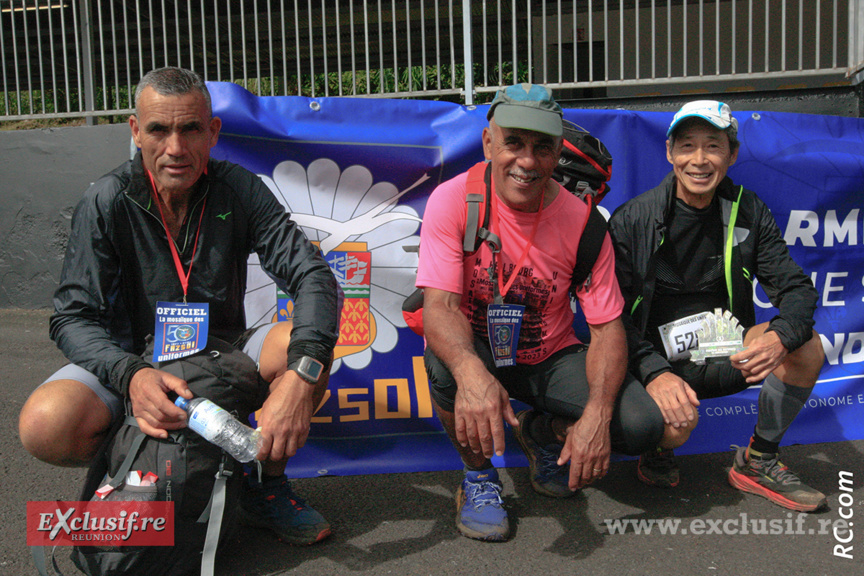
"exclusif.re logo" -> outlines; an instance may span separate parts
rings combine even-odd
[[[136,546],[174,546],[174,502],[158,501],[95,501],[36,501],[27,503],[27,546],[74,546],[79,545]]]

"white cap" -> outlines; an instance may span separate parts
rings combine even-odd
[[[676,113],[667,131],[667,138],[673,131],[683,120],[693,117],[700,118],[708,122],[720,130],[725,130],[731,126],[736,133],[738,124],[736,119],[732,116],[730,107],[726,104],[721,102],[708,100],[701,100],[687,103]]]

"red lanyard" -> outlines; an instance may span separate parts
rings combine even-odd
[[[534,242],[541,218],[544,205],[544,199],[546,187],[544,187],[540,197],[540,203],[536,218],[534,222],[530,236],[524,249],[513,270],[507,283],[503,285],[503,274],[498,274],[497,282],[500,293],[500,297],[503,301],[503,298],[512,286]],[[501,233],[498,223],[497,198],[493,187],[493,192],[491,195],[491,225],[492,231],[502,238]],[[502,256],[502,268],[503,266],[503,254]]]
[[[160,213],[166,233],[174,262],[176,271],[182,287],[184,296],[183,301],[185,305],[188,289],[189,279],[197,247],[198,239],[200,235],[201,224],[206,203],[206,195],[204,201],[199,218],[199,222],[190,262],[189,270],[184,273],[177,248],[171,235],[161,207],[160,199],[156,191],[156,185],[151,173],[148,169],[147,173],[152,187],[151,190],[155,201]]]

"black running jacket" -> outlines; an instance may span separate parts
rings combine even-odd
[[[59,286],[54,297],[55,311],[50,320],[50,336],[70,361],[95,374],[102,383],[125,393],[133,373],[147,365],[140,356],[154,330],[156,301],[182,302],[183,293],[158,207],[154,203],[139,151],[137,156],[96,181],[86,192],[75,210]],[[338,336],[338,301],[342,292],[327,263],[260,178],[236,164],[211,159],[190,202],[190,209],[176,243],[184,271],[188,271],[196,239],[197,247],[189,281],[187,301],[210,303],[210,333],[231,342],[246,330],[244,300],[247,283],[247,259],[256,252],[263,268],[282,290],[294,296],[294,324],[290,346],[328,365]]]
[[[752,327],[755,323],[755,311],[753,301],[753,279],[758,279],[770,301],[778,310],[778,314],[770,320],[768,329],[776,332],[784,346],[792,352],[811,339],[818,294],[810,279],[792,259],[782,235],[767,206],[751,191],[735,185],[727,175],[717,188],[724,228],[724,272],[729,302],[728,308],[744,327]],[[625,303],[622,319],[627,332],[631,372],[645,384],[671,368],[665,357],[656,351],[644,337],[655,287],[656,255],[666,233],[666,222],[674,206],[676,185],[674,173],[670,172],[658,187],[648,191],[620,206],[610,218],[610,231],[615,249],[617,275]]]

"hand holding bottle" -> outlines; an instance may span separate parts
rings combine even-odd
[[[260,431],[252,429],[239,421],[228,412],[206,398],[199,397],[189,400],[179,396],[175,401],[176,405],[188,413],[188,427],[212,443],[220,447],[241,463],[251,462],[259,452],[262,441]]]

